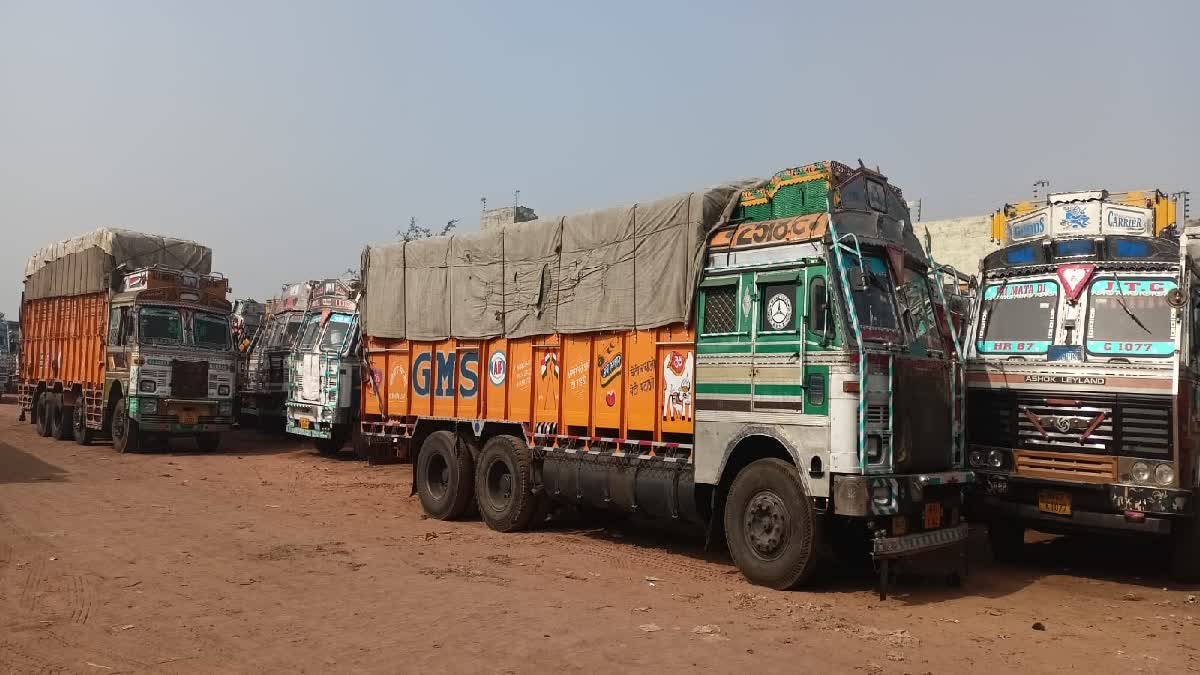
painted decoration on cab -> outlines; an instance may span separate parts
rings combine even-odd
[[[693,377],[694,361],[692,352],[684,354],[678,351],[670,351],[664,359],[663,375],[664,383],[664,398],[662,415],[664,420],[691,420],[693,411]]]
[[[1065,210],[1060,226],[1065,226],[1071,229],[1086,229],[1089,224],[1089,215],[1083,206],[1068,206]]]
[[[792,315],[792,303],[789,297],[784,293],[777,293],[770,298],[767,305],[767,317],[768,323],[773,330],[782,330],[787,327]]]

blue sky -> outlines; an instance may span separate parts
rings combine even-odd
[[[0,0],[0,311],[16,315],[24,260],[37,246],[105,224],[198,239],[213,247],[215,266],[230,277],[237,296],[267,297],[286,281],[336,274],[356,264],[363,244],[390,239],[413,216],[430,226],[457,217],[465,228],[476,224],[482,195],[494,205],[510,204],[514,188],[539,214],[566,213],[643,199],[823,159],[879,165],[910,197],[923,199],[925,219],[986,212],[1029,193],[1033,180],[1046,177],[1055,189],[1200,188],[1197,129],[1200,2],[1030,2],[981,3],[451,2],[18,2]]]

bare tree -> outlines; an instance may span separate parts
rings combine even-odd
[[[410,218],[407,229],[401,230],[397,230],[396,237],[404,241],[412,241],[418,239],[429,238],[434,236],[445,236],[454,230],[459,220],[455,219],[448,220],[439,233],[435,235],[433,231],[426,227],[419,225],[415,216]]]

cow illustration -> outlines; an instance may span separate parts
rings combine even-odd
[[[691,419],[693,411],[693,376],[694,364],[693,355],[690,351],[685,355],[677,351],[671,351],[664,359],[663,373],[664,387],[664,398],[662,415],[664,420]]]

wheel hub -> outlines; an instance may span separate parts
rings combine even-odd
[[[787,509],[782,499],[773,492],[763,490],[750,499],[745,511],[744,524],[748,542],[752,551],[762,559],[773,559],[781,553],[787,538]]]
[[[444,497],[447,493],[450,480],[450,468],[448,463],[439,454],[431,458],[427,473],[427,483],[429,491],[435,498],[440,499]]]
[[[506,463],[497,459],[488,467],[486,489],[489,506],[497,512],[502,511],[509,505],[513,497],[513,491],[514,479]]]

